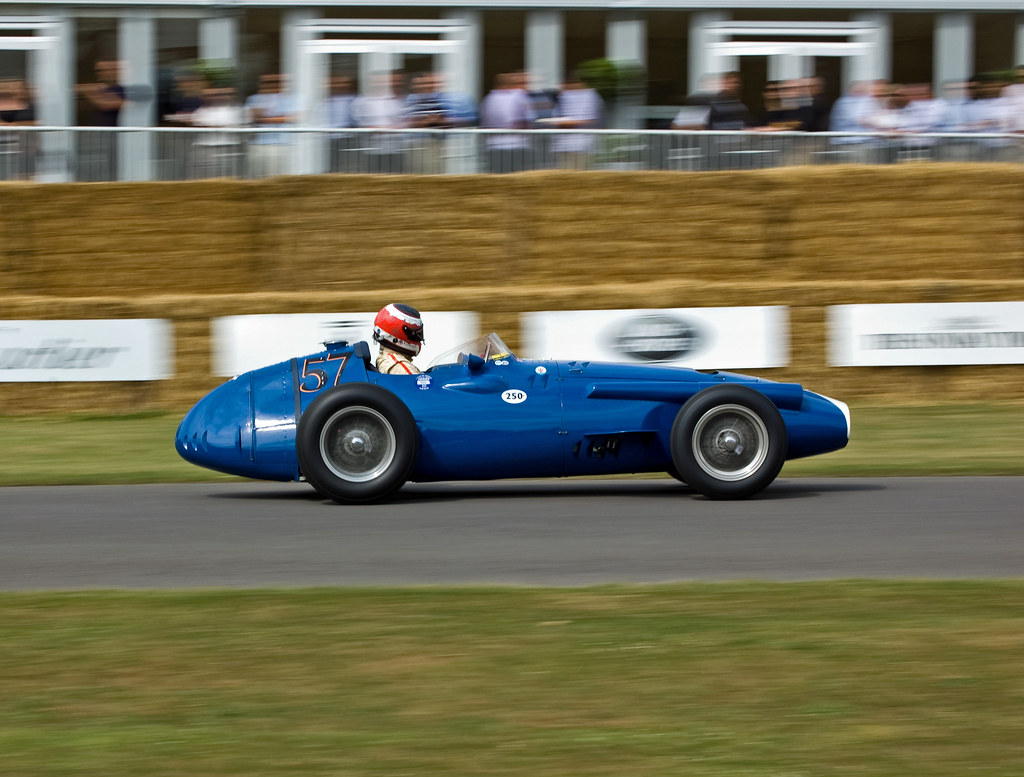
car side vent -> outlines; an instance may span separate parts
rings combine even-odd
[[[577,442],[573,448],[573,456],[579,458],[581,453],[588,457],[597,458],[604,458],[606,454],[615,457],[619,454],[622,442],[621,437],[617,436],[610,436],[606,437],[598,437],[587,440],[585,449],[583,446],[583,441]]]

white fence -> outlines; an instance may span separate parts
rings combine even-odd
[[[742,170],[808,164],[886,164],[920,160],[1021,163],[1024,159],[1024,136],[992,134],[909,134],[905,135],[774,132],[727,132],[644,130],[411,130],[333,129],[9,127],[0,129],[0,180],[70,181],[181,180],[222,177],[260,178],[274,175],[324,173],[449,174],[501,173],[545,169],[665,170]]]

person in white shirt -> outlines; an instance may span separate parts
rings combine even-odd
[[[880,95],[887,86],[884,81],[861,81],[853,83],[848,92],[839,98],[832,106],[830,115],[829,132],[846,134],[830,138],[830,144],[836,152],[843,155],[844,161],[848,156],[850,161],[869,163],[880,161],[883,143],[880,139],[857,134],[868,132],[877,132],[877,128],[871,124],[872,117],[882,112],[885,108]]]
[[[354,93],[353,78],[347,75],[334,75],[329,80],[329,96],[323,104],[318,122],[327,127],[340,130],[349,129],[356,126],[353,109],[356,98]],[[332,132],[329,136],[330,161],[329,168],[331,172],[349,172],[354,168],[351,150],[358,147],[358,140],[354,133],[342,132]]]
[[[483,99],[480,112],[481,127],[488,129],[509,129],[522,130],[527,129],[534,118],[533,106],[525,87],[525,73],[503,73],[496,77],[494,89]],[[496,173],[516,172],[527,169],[532,159],[532,138],[526,134],[491,134],[487,136],[489,172]]]
[[[357,127],[386,130],[369,138],[364,135],[366,150],[364,161],[367,168],[361,172],[380,173],[401,173],[405,171],[405,139],[402,134],[392,131],[405,127],[405,102],[393,92],[393,75],[384,71],[371,74],[371,84],[369,93],[354,100],[352,106],[352,114]]]
[[[933,99],[931,85],[926,83],[904,85],[902,92],[907,101],[899,113],[898,131],[904,135],[900,159],[928,159],[932,157],[932,151],[937,139],[925,136],[942,131],[946,115],[945,106],[942,101]]]
[[[1003,88],[1002,95],[1007,107],[1008,117],[1007,128],[1009,132],[1020,133],[1024,132],[1024,65],[1019,65],[1014,68],[1014,81]]]
[[[1013,129],[1012,103],[1001,95],[1005,83],[984,74],[972,78],[969,88],[972,99],[965,104],[963,110],[964,123],[961,131],[967,132],[991,134],[1011,133]],[[1012,161],[1016,149],[1015,140],[1010,138],[989,137],[977,139],[975,145],[980,161]]]
[[[193,177],[206,178],[236,176],[240,175],[243,151],[240,137],[237,133],[219,132],[204,132],[198,136],[193,145]],[[202,105],[190,114],[191,126],[205,128],[238,128],[246,122],[243,107],[237,102],[235,90],[231,87],[205,88],[202,94]]]
[[[293,97],[285,91],[285,77],[279,74],[266,74],[259,77],[259,91],[248,98],[245,106],[253,127],[278,127],[294,124],[298,117],[297,103]],[[289,145],[293,142],[289,133],[262,132],[253,134],[249,146],[250,175],[255,178],[286,174],[288,170]]]
[[[556,115],[551,122],[558,129],[581,128],[596,128],[600,126],[603,113],[603,101],[595,89],[589,87],[579,76],[575,75],[566,81],[557,99]],[[556,165],[561,168],[584,169],[589,166],[589,156],[594,144],[594,135],[560,134],[555,136],[552,142],[552,149],[556,155]]]

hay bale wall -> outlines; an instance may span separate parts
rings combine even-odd
[[[1014,166],[904,165],[891,167],[803,168],[728,173],[536,173],[513,176],[422,177],[326,176],[266,180],[136,184],[0,185],[0,319],[162,317],[175,323],[176,378],[153,384],[0,384],[3,413],[182,409],[220,380],[210,375],[209,320],[219,315],[374,309],[390,299],[405,299],[425,309],[469,309],[483,312],[482,327],[500,331],[516,346],[519,312],[543,309],[789,305],[793,354],[789,368],[762,372],[847,398],[926,401],[1024,397],[1022,367],[829,368],[826,363],[825,307],[842,303],[1024,300],[1024,170]]]

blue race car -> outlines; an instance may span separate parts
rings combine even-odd
[[[322,352],[251,371],[216,388],[192,408],[176,431],[176,449],[183,458],[200,466],[244,477],[281,481],[305,479],[321,494],[343,504],[382,500],[407,482],[667,472],[711,499],[736,499],[754,496],[774,481],[785,460],[840,450],[849,440],[850,414],[846,404],[803,389],[800,385],[775,382],[731,373],[666,366],[520,359],[492,332],[439,356],[422,375],[382,375],[375,370],[367,343],[328,342]]]

